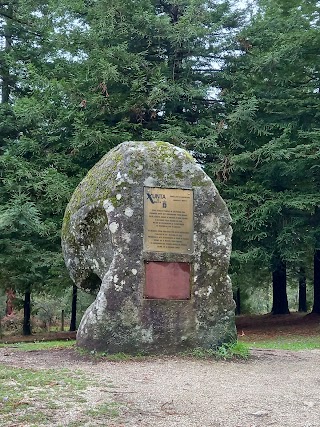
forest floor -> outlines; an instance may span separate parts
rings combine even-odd
[[[297,312],[286,315],[274,315],[270,314],[260,315],[241,315],[236,317],[236,320],[238,335],[248,341],[274,339],[272,338],[285,336],[287,337],[299,335],[304,336],[320,335],[320,315],[316,314],[295,313]]]
[[[270,314],[260,315],[244,315],[236,316],[236,322],[238,334],[244,341],[263,340],[276,337],[298,335],[320,335],[320,315],[300,313],[295,312],[288,315],[274,315]],[[67,340],[76,339],[76,332],[70,332],[66,331],[62,332],[58,331],[54,332],[41,332],[33,334],[30,336],[16,335],[18,334],[0,336],[0,343],[14,343],[21,342],[44,341]]]
[[[235,361],[200,360],[195,358],[167,356],[117,361],[108,360],[81,353],[74,348],[33,351],[21,351],[15,344],[0,348],[0,365],[7,369],[24,368],[14,380],[11,374],[2,376],[0,390],[0,426],[23,427],[57,426],[72,427],[84,426],[131,427],[283,427],[318,427],[320,412],[320,350],[297,351],[252,349],[249,361]],[[237,318],[238,332],[243,338],[254,339],[279,336],[298,335],[308,336],[319,334],[320,316],[305,316],[293,314],[289,316],[241,316]],[[10,400],[10,394],[1,400],[1,387],[10,387],[16,391],[29,381],[23,378],[27,371],[36,374],[53,372],[54,378],[45,384],[42,379],[25,390],[21,399],[12,405],[11,413],[6,412],[6,402]],[[78,382],[79,390],[68,394],[68,386]],[[35,422],[32,417],[41,414],[43,418]],[[50,396],[50,404],[46,403]]]

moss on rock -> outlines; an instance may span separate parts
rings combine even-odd
[[[231,220],[225,204],[211,180],[187,151],[162,141],[145,141],[141,142],[124,142],[109,152],[91,169],[76,189],[67,207],[62,228],[62,243],[65,260],[71,276],[78,286],[88,287],[89,277],[100,277],[101,285],[96,300],[88,309],[81,322],[77,337],[78,345],[87,348],[111,352],[124,351],[141,352],[174,351],[189,347],[213,347],[222,342],[235,340],[234,307],[230,281],[227,274],[231,245]],[[145,252],[143,245],[144,223],[144,186],[149,187],[192,189],[194,196],[194,253],[188,254],[165,252]],[[152,260],[162,262],[187,262],[191,264],[191,298],[185,301],[165,300],[149,300],[144,298],[145,274],[144,262]]]

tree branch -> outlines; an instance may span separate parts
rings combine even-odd
[[[18,18],[14,17],[9,14],[6,13],[2,11],[0,11],[0,16],[1,16],[8,19],[12,20],[12,21],[20,24],[25,26],[29,26],[31,24],[29,23],[24,21]],[[25,31],[29,33],[37,36],[39,37],[43,36],[41,34],[28,29],[25,29]]]

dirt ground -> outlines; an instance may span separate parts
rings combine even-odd
[[[255,341],[273,339],[279,337],[290,337],[295,335],[306,336],[320,335],[320,315],[314,314],[292,313],[288,315],[274,315],[270,314],[262,315],[245,315],[236,317],[236,321],[238,333],[244,340]]]
[[[12,347],[0,348],[0,363],[10,366],[38,369],[57,368],[78,369],[89,375],[95,387],[89,388],[86,392],[91,400],[112,399],[120,404],[120,417],[103,425],[113,427],[259,427],[318,427],[320,423],[320,350],[293,352],[277,350],[252,350],[249,361],[235,362],[213,361],[173,357],[149,358],[138,361],[114,362],[94,359],[82,356],[74,349],[22,352]],[[299,315],[292,317],[288,316],[261,321],[257,317],[237,319],[238,332],[252,337],[288,334],[298,333],[308,335],[319,334],[319,316],[306,318]],[[64,415],[64,425],[68,425],[70,414],[67,409]],[[112,384],[112,388],[106,388],[106,384]]]
[[[86,398],[93,400],[112,399],[120,404],[120,417],[112,421],[108,421],[103,425],[113,427],[176,427],[253,427],[257,426],[296,427],[318,427],[320,412],[320,350],[301,352],[254,350],[249,361],[241,362],[229,362],[186,359],[171,357],[122,362],[96,361],[81,357],[74,349],[43,351],[23,352],[8,348],[0,348],[0,363],[10,366],[38,369],[57,368],[78,369],[89,375],[94,386],[86,390]],[[64,425],[75,421],[73,408],[64,411]],[[112,384],[112,388],[106,388],[106,384]]]

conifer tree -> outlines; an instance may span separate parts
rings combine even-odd
[[[237,25],[236,13],[232,12],[228,1],[172,0],[143,0],[139,2],[99,0],[95,1],[81,0],[18,1],[10,0],[0,7],[0,14],[7,39],[7,48],[1,51],[1,68],[3,103],[0,114],[4,119],[0,132],[0,176],[0,231],[1,235],[0,266],[1,287],[5,282],[25,294],[25,333],[31,333],[29,321],[30,293],[38,289],[57,287],[68,282],[60,250],[60,230],[64,208],[74,188],[92,165],[112,147],[126,140],[162,139],[190,148],[198,141],[200,148],[213,146],[217,132],[213,123],[221,109],[219,103],[212,102],[210,91],[215,85],[217,71],[213,71],[213,63],[219,61],[226,32]]]
[[[140,140],[158,139],[193,148],[197,142],[200,147],[215,145],[216,129],[213,125],[221,106],[210,98],[210,91],[215,86],[218,62],[222,56],[227,31],[237,26],[237,14],[231,11],[229,2],[193,0],[154,1],[146,0],[135,2],[127,0],[100,0],[96,2],[79,2],[74,14],[87,30],[81,39],[82,59],[78,72],[72,82],[72,95],[82,113],[81,118],[75,125],[72,143],[77,153],[79,149],[90,166],[112,147],[127,139]]]
[[[211,165],[212,172],[218,174],[225,183],[222,187],[223,193],[229,201],[235,224],[235,260],[250,262],[253,267],[258,264],[273,271],[274,313],[288,313],[288,307],[285,289],[285,272],[287,268],[298,273],[301,267],[311,268],[309,261],[313,252],[318,250],[319,219],[315,213],[320,202],[319,191],[319,51],[317,47],[320,41],[319,8],[316,1],[300,2],[281,1],[257,2],[258,11],[250,23],[237,39],[238,55],[229,58],[221,80],[221,98],[226,105],[228,112],[223,120],[220,135],[220,146],[223,154],[219,165]]]
[[[47,6],[41,2],[21,2],[10,1],[1,6],[0,14],[5,37],[4,48],[1,53],[2,100],[1,113],[4,119],[0,131],[1,148],[0,159],[1,180],[0,185],[0,236],[0,286],[5,287],[10,286],[24,294],[24,334],[30,334],[30,297],[32,289],[66,281],[60,249],[60,222],[65,204],[72,191],[68,181],[76,181],[70,176],[75,169],[65,156],[67,149],[63,146],[66,131],[61,131],[66,120],[58,98],[63,93],[60,82],[49,77],[50,69],[50,55],[55,54],[48,42],[54,33],[53,25],[47,14]],[[55,107],[59,101],[59,110]]]

